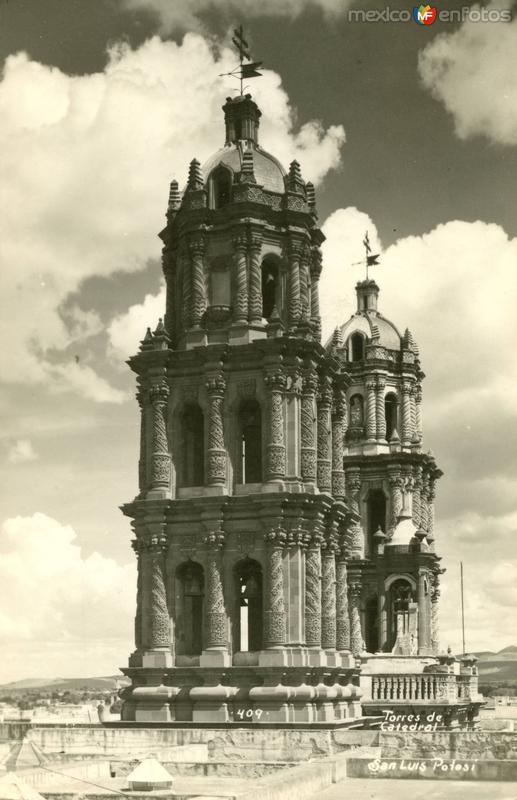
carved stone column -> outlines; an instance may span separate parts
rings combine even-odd
[[[401,388],[402,392],[402,443],[404,447],[408,447],[411,443],[412,433],[411,401],[411,383],[404,381]]]
[[[223,417],[223,402],[225,387],[224,376],[220,373],[207,378],[206,385],[209,403],[208,424],[208,485],[224,485],[226,481],[226,450],[224,444]]]
[[[360,508],[359,495],[361,487],[360,471],[355,469],[348,469],[346,472],[346,480],[347,494],[351,511],[360,517]],[[350,554],[352,558],[364,558],[364,537],[362,527],[360,521],[351,523],[349,527],[347,536],[349,544]]]
[[[302,251],[301,245],[297,242],[292,241],[289,243],[288,258],[288,310],[289,328],[296,327],[300,320],[301,301],[300,278],[300,263]]]
[[[320,537],[316,537],[306,551],[305,570],[305,637],[307,647],[321,647],[321,614],[322,610],[321,601],[322,592],[321,575],[321,546]]]
[[[142,607],[143,618],[142,637],[145,650],[164,649],[170,649],[170,621],[167,603],[165,583],[165,554],[167,546],[166,536],[160,535],[155,535],[143,542]]]
[[[430,481],[429,474],[424,472],[422,480],[422,485],[420,505],[421,515],[421,528],[427,532],[429,531],[429,503]]]
[[[346,426],[346,397],[345,393],[341,388],[335,391],[332,411],[332,495],[337,499],[344,500],[346,495],[345,476],[343,465],[344,447],[344,441]]]
[[[427,613],[425,587],[426,581],[426,577],[424,573],[420,572],[418,576],[418,653],[420,654],[425,653],[428,643],[426,640],[426,629]]]
[[[248,317],[248,287],[247,264],[247,237],[243,234],[238,233],[234,237],[234,262],[235,278],[233,304],[233,321],[237,324],[246,324]]]
[[[413,514],[413,521],[416,527],[419,529],[423,527],[422,520],[422,500],[421,496],[422,486],[422,468],[417,466],[413,484],[413,498],[412,502]]]
[[[310,272],[309,268],[310,252],[309,247],[304,247],[300,263],[300,289],[301,311],[301,320],[306,323],[310,321],[311,316],[310,297]]]
[[[182,326],[185,331],[192,325],[192,267],[186,249],[181,255],[181,310]]]
[[[145,396],[143,391],[140,389],[137,393],[137,401],[139,405],[141,418],[140,423],[140,435],[139,458],[138,466],[139,486],[140,493],[144,493],[147,488],[147,432],[146,417]]]
[[[143,646],[142,624],[143,618],[143,556],[142,558],[143,549],[142,542],[138,539],[134,539],[131,544],[137,559],[137,581],[136,610],[134,624],[134,630],[135,646],[137,650],[141,650]]]
[[[396,526],[403,507],[403,498],[402,494],[403,484],[403,480],[400,473],[393,473],[389,475],[390,495],[390,504],[391,510],[390,525],[391,533]]]
[[[433,655],[439,653],[439,611],[438,604],[440,595],[439,582],[439,577],[436,573],[434,576],[433,586],[431,594],[431,647]]]
[[[351,647],[350,640],[350,624],[348,598],[348,587],[346,557],[342,547],[337,557],[336,580],[336,649],[341,652],[349,652]]]
[[[377,377],[376,387],[376,418],[377,430],[376,435],[378,440],[384,442],[386,439],[386,427],[385,406],[384,393],[386,385],[386,380],[381,377]]]
[[[170,492],[171,469],[171,461],[167,433],[167,406],[169,394],[169,388],[164,380],[158,384],[151,387],[150,394],[153,413],[152,461],[151,468],[151,482],[150,491],[156,496],[165,496]]]
[[[352,653],[356,656],[361,654],[364,650],[360,616],[361,582],[354,580],[350,582],[349,598],[350,612],[350,619],[351,639],[350,646]]]
[[[336,650],[336,569],[335,546],[331,539],[322,551],[322,621],[321,644],[323,650]]]
[[[193,240],[189,243],[189,247],[192,264],[192,290],[193,298],[192,323],[196,326],[200,326],[203,315],[207,307],[207,292],[204,265],[204,260],[205,244],[203,238]]]
[[[415,399],[415,439],[421,444],[423,436],[422,429],[422,389],[421,384],[418,383],[415,388],[414,401]]]
[[[267,582],[266,587],[266,602],[264,640],[266,648],[276,648],[285,646],[286,640],[286,614],[284,596],[283,557],[286,533],[279,528],[266,534],[268,567],[266,575]]]
[[[286,467],[286,458],[284,432],[284,394],[286,383],[286,377],[282,370],[278,369],[270,372],[265,377],[265,383],[269,390],[268,405],[268,422],[266,455],[266,480],[275,481],[284,479]]]
[[[319,281],[322,269],[322,255],[319,248],[313,247],[311,253],[310,275],[311,281],[311,323],[316,339],[320,341],[321,335],[321,323],[319,299]]]
[[[224,596],[222,573],[222,548],[224,544],[224,535],[219,529],[205,536],[206,554],[205,628],[205,640],[206,644],[200,665],[208,665],[207,660],[212,654],[216,659],[219,653],[226,654],[228,643],[227,619]]]
[[[301,403],[301,465],[302,481],[315,484],[316,480],[316,445],[315,424],[316,420],[315,409],[315,395],[317,387],[317,376],[314,370],[308,370],[305,374],[303,380]]]
[[[330,414],[332,402],[332,393],[329,379],[325,377],[322,381],[318,398],[317,419],[317,483],[321,492],[331,492],[331,425]]]
[[[366,381],[366,429],[367,439],[371,441],[375,441],[377,433],[376,410],[376,396],[375,391],[376,385],[374,380],[371,379]]]
[[[428,542],[434,542],[435,537],[434,534],[434,519],[435,515],[434,510],[435,488],[435,479],[431,477],[429,482],[428,519]]]
[[[262,322],[262,282],[261,265],[260,261],[262,242],[261,237],[254,235],[251,239],[249,248],[250,262],[249,295],[249,323],[256,326]]]

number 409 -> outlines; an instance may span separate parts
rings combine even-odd
[[[254,719],[252,718],[260,719],[263,713],[263,710],[259,708],[255,709],[247,708],[249,709],[239,709],[236,711],[236,715],[240,720],[247,719]]]

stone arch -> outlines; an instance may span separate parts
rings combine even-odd
[[[235,608],[232,617],[234,652],[255,652],[261,650],[263,646],[263,572],[261,564],[256,560],[246,556],[235,563],[233,570],[235,585]]]
[[[356,331],[349,336],[348,347],[349,361],[355,362],[363,360],[365,357],[366,338],[363,333]]]
[[[210,174],[208,183],[209,193],[209,206],[213,209],[217,209],[228,205],[231,201],[232,197],[233,171],[227,165],[219,164]]]
[[[384,399],[386,426],[386,441],[390,441],[395,431],[399,432],[399,401],[397,393],[391,390],[386,393]]]
[[[367,493],[365,500],[366,510],[366,528],[369,552],[372,553],[374,550],[373,546],[374,542],[373,537],[376,532],[379,528],[385,533],[387,532],[387,514],[388,498],[383,488],[370,488]]]
[[[400,630],[403,634],[409,631],[409,621],[411,606],[414,606],[416,598],[416,583],[409,575],[395,575],[390,577],[386,582],[387,604],[387,618],[388,650],[392,649],[397,639],[397,631]]]
[[[281,304],[281,271],[282,261],[277,255],[270,253],[264,256],[261,263],[262,312],[262,318],[269,320],[275,308],[280,314]]]
[[[176,621],[175,631],[177,655],[196,656],[201,654],[203,647],[204,569],[199,562],[189,559],[179,564],[175,572],[176,592],[176,611],[175,615]]]

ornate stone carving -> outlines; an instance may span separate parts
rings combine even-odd
[[[347,567],[344,555],[342,554],[337,558],[336,577],[336,649],[340,651],[350,651],[350,625],[348,601]]]
[[[412,385],[408,381],[404,381],[401,388],[402,392],[402,442],[404,446],[409,446],[412,438],[412,425],[411,402],[411,393]]]
[[[332,493],[335,498],[340,499],[344,499],[346,494],[345,479],[345,475],[343,467],[344,446],[346,411],[346,396],[343,390],[339,389],[335,392],[332,413]]]
[[[256,380],[253,378],[249,378],[249,379],[237,382],[236,385],[237,391],[240,397],[244,398],[251,397],[255,397],[256,393]]]
[[[283,559],[283,545],[287,534],[279,528],[268,533],[265,538],[268,543],[268,580],[265,619],[265,647],[270,648],[285,645],[286,639],[286,618],[284,598]]]
[[[381,377],[377,377],[376,388],[376,411],[377,433],[377,440],[386,440],[386,423],[385,410],[384,393],[386,385],[386,380]]]
[[[391,510],[390,528],[393,530],[397,524],[398,518],[402,512],[403,504],[403,499],[402,492],[404,484],[402,477],[400,473],[391,474],[389,478],[391,504],[390,502]]]
[[[186,331],[189,328],[192,322],[192,272],[190,262],[186,253],[182,253],[181,260],[181,274],[182,292],[181,315],[183,327]]]
[[[141,414],[140,427],[140,435],[139,458],[138,466],[139,488],[139,492],[144,492],[147,487],[147,440],[146,409],[144,403],[144,393],[140,390],[137,394],[137,399],[140,409]]]
[[[375,391],[376,385],[373,380],[368,380],[366,383],[366,393],[367,397],[366,408],[366,428],[367,438],[370,440],[375,440],[377,434],[376,411],[376,398]]]
[[[199,237],[189,242],[189,247],[192,264],[192,288],[193,298],[192,321],[194,325],[200,325],[203,316],[206,310],[207,304],[207,292],[205,275],[204,260],[205,244],[203,238]]]
[[[234,238],[234,252],[235,274],[236,278],[235,283],[235,296],[233,305],[234,309],[234,321],[239,324],[247,323],[248,315],[248,288],[247,263],[247,240],[246,236],[237,234]]]
[[[260,260],[262,242],[260,236],[252,236],[249,249],[250,259],[249,305],[249,320],[251,324],[260,324],[262,319],[262,280]]]
[[[227,647],[227,625],[221,571],[221,563],[219,533],[208,534],[205,541],[208,543],[207,563],[206,586],[206,649]]]
[[[417,384],[415,388],[414,401],[415,399],[415,427],[414,434],[415,438],[418,442],[422,441],[422,388],[420,384]]]
[[[431,596],[431,644],[432,652],[435,653],[439,652],[439,614],[438,603],[440,595],[439,582],[439,576],[435,573],[433,577]]]
[[[305,565],[306,570],[305,579],[306,594],[305,617],[305,631],[306,645],[309,647],[321,647],[321,551],[319,545],[311,547],[307,550]]]
[[[207,378],[206,385],[209,401],[208,426],[208,485],[224,484],[226,479],[226,452],[224,444],[223,415],[223,400],[225,388],[225,382],[222,374],[218,373]]]
[[[167,545],[166,536],[159,536],[153,536],[142,543],[143,552],[142,557],[144,567],[143,572],[143,592],[146,596],[143,600],[143,606],[145,610],[144,639],[145,646],[150,649],[170,647],[170,624],[165,585],[165,560],[164,555]]]
[[[150,396],[153,410],[152,467],[151,485],[153,489],[160,488],[168,488],[170,483],[170,455],[167,435],[166,418],[167,403],[169,394],[169,390],[165,380],[151,387]]]
[[[141,543],[137,538],[131,542],[137,558],[137,582],[136,605],[136,609],[134,625],[135,646],[137,650],[141,648],[143,644],[142,633],[142,626],[143,610],[142,606],[143,596],[143,575],[142,548]]]
[[[422,481],[422,468],[417,466],[413,486],[413,502],[412,500],[413,521],[417,528],[422,528],[423,526],[422,503],[421,492],[423,484]]]
[[[318,397],[317,418],[317,481],[320,491],[330,493],[331,489],[331,431],[330,412],[332,401],[332,394],[329,379],[324,379],[320,389],[320,393]]]
[[[278,480],[285,477],[286,458],[285,453],[284,433],[283,394],[285,390],[286,379],[282,370],[278,369],[268,373],[265,378],[265,383],[269,390],[268,415],[269,421],[266,470],[267,480]]]
[[[327,650],[336,648],[336,578],[335,553],[333,547],[328,547],[323,551],[322,558],[322,629],[321,636],[322,648]]]
[[[310,252],[309,247],[304,247],[302,253],[300,264],[300,287],[301,309],[301,318],[303,322],[308,322],[311,316],[310,297],[310,272],[309,268]]]
[[[349,599],[350,611],[350,617],[351,639],[350,646],[351,650],[354,655],[360,655],[364,650],[359,607],[361,594],[361,583],[355,580],[350,583]]]
[[[303,482],[316,483],[316,449],[315,426],[316,419],[315,414],[315,394],[317,386],[317,375],[314,371],[310,370],[305,373],[303,383],[301,403],[301,470]]]
[[[288,277],[288,316],[290,326],[294,326],[299,322],[300,316],[300,263],[302,252],[302,248],[299,243],[292,241],[289,243],[288,256],[288,262],[289,266]]]

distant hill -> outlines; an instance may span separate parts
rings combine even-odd
[[[0,686],[0,694],[9,694],[33,690],[65,692],[66,691],[92,691],[115,690],[118,681],[119,685],[125,685],[129,684],[129,679],[121,675],[100,677],[42,679],[38,678],[20,680],[6,684]]]
[[[517,685],[517,646],[509,646],[496,653],[485,651],[475,652],[474,655],[479,659],[478,666],[480,681],[485,684],[509,683]]]

